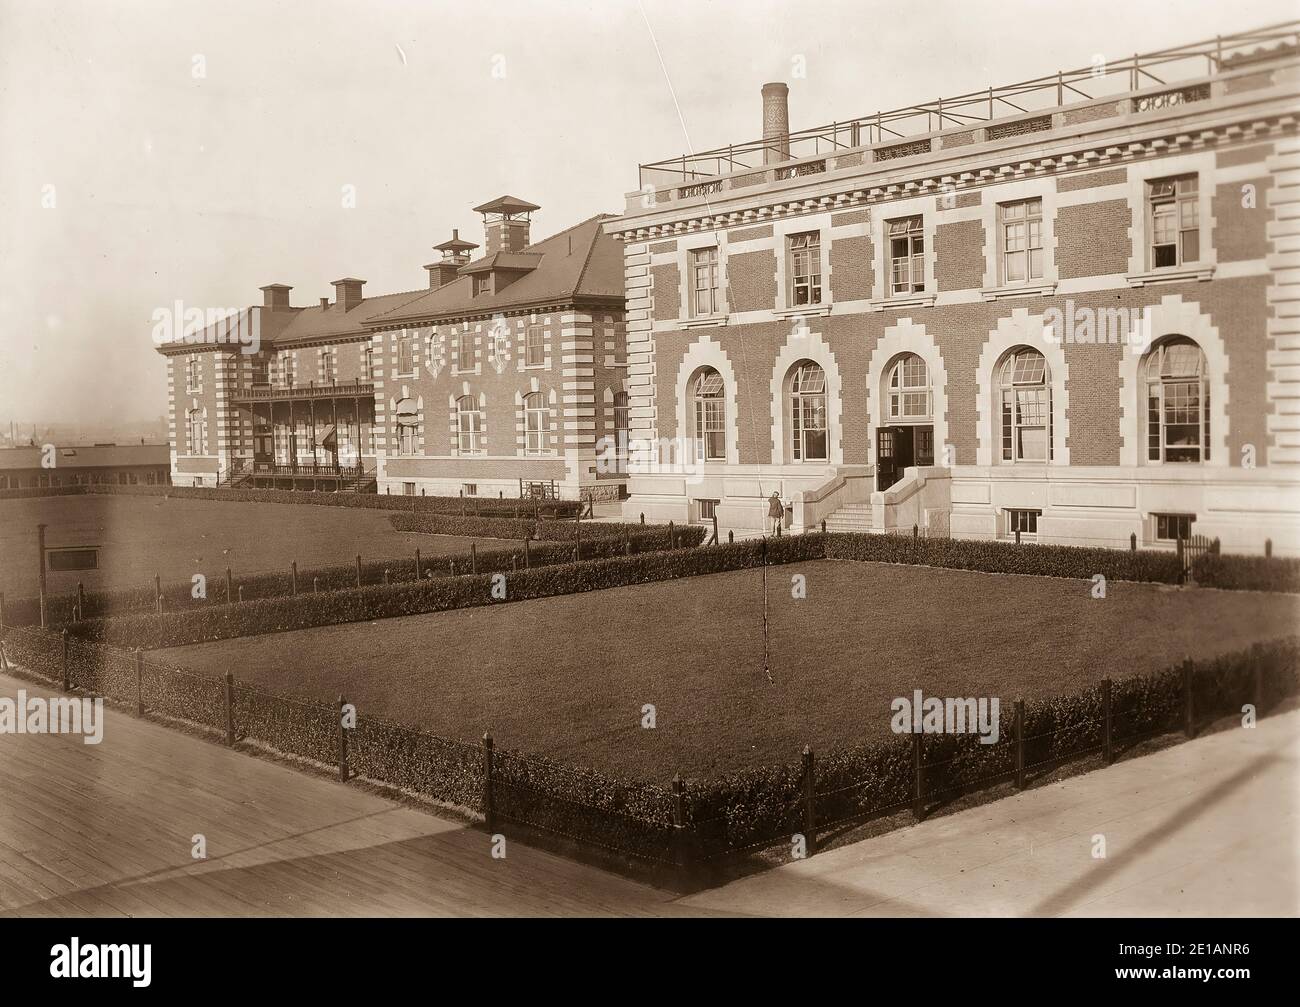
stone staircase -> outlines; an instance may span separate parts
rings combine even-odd
[[[868,532],[872,530],[872,503],[845,503],[826,517],[826,531],[831,532]]]

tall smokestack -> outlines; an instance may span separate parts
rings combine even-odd
[[[764,165],[790,160],[788,97],[789,90],[787,84],[780,82],[773,82],[762,85],[763,114]]]

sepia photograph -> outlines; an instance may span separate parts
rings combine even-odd
[[[855,919],[854,939],[915,968],[982,961],[1016,943],[1048,982],[1104,987],[1275,982],[1288,970],[1277,923],[1300,916],[1300,9],[1293,0],[974,0],[899,7],[870,0],[373,0],[0,0],[0,941],[20,982],[193,993],[204,941],[239,942],[248,961],[279,969],[303,947],[424,955],[430,918]]]

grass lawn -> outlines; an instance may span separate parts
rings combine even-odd
[[[88,590],[149,585],[157,572],[165,582],[187,580],[195,573],[203,573],[211,580],[220,579],[228,565],[236,575],[286,569],[296,559],[300,569],[352,562],[358,552],[368,559],[412,557],[417,546],[424,555],[468,552],[471,538],[394,532],[386,511],[339,507],[99,495],[0,500],[0,590],[12,597],[34,596],[38,589],[37,523],[46,523],[47,547],[100,545],[100,570],[48,573],[49,590],[56,594],[72,591],[81,579]],[[481,539],[485,546],[499,540]]]
[[[1162,668],[1187,656],[1206,656],[1297,631],[1300,597],[1111,583],[1106,600],[1091,599],[1089,582],[850,562],[821,561],[769,569],[770,682],[764,671],[762,572],[751,570],[483,608],[245,638],[154,652],[151,657],[216,675],[230,669],[238,678],[329,701],[342,694],[366,711],[462,740],[475,740],[490,728],[499,747],[530,751],[643,779],[667,782],[676,771],[694,777],[796,758],[805,742],[822,751],[888,734],[889,702],[920,687],[926,695],[1031,698],[1078,690],[1109,675],[1116,678]],[[791,576],[807,577],[807,599],[791,599]],[[640,728],[642,705],[656,706],[657,728]]]

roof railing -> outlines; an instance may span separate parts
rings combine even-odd
[[[1220,74],[1287,48],[1300,49],[1300,19],[1125,58],[1016,83],[875,113],[870,116],[803,129],[778,138],[756,140],[640,165],[640,186],[684,184],[741,171],[763,169],[765,151],[776,151],[781,162],[883,144],[959,126],[975,126],[1003,118],[1046,112],[1074,102],[1114,97],[1155,85],[1170,85]]]

